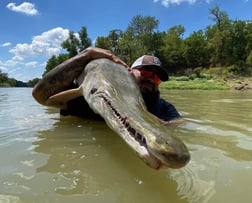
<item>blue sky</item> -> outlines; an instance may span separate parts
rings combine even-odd
[[[1,29],[0,36],[0,69],[14,79],[25,81],[41,76],[45,68],[45,64],[52,54],[56,55],[62,52],[60,45],[62,41],[68,37],[68,30],[79,32],[83,25],[87,28],[88,35],[94,43],[97,36],[107,36],[110,30],[115,29],[120,29],[124,31],[134,16],[138,15],[155,17],[159,22],[158,31],[167,31],[171,26],[178,25],[183,25],[186,30],[185,35],[189,35],[194,31],[205,28],[213,23],[209,18],[209,10],[217,4],[222,11],[226,11],[230,19],[247,20],[252,20],[252,0],[90,0],[29,0],[25,1],[17,0],[0,0],[0,25]]]

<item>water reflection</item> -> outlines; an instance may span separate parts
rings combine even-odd
[[[193,203],[198,203],[196,202],[204,203],[208,202],[213,196],[216,192],[214,179],[210,180],[203,180],[198,174],[202,171],[206,171],[206,166],[203,164],[193,161],[191,161],[188,166],[182,169],[171,171],[170,176],[171,178],[177,182],[177,193],[181,198],[182,199],[186,199],[188,202]]]

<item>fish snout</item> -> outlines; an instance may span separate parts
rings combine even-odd
[[[185,151],[181,152],[170,152],[162,153],[162,157],[161,160],[164,166],[166,166],[170,168],[177,169],[183,167],[189,162],[190,158],[190,153],[188,151]]]
[[[183,167],[189,162],[190,158],[190,154],[186,146],[183,142],[176,138],[174,139],[170,139],[168,142],[167,140],[163,142],[159,139],[156,140],[155,145],[153,142],[149,145],[148,146],[148,150],[158,159],[162,162],[162,167],[167,167],[171,168],[176,169]]]

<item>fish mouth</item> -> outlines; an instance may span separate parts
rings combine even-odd
[[[115,116],[119,121],[122,126],[126,129],[127,129],[128,133],[135,139],[135,141],[139,143],[139,145],[144,147],[147,148],[147,143],[145,137],[142,135],[132,126],[131,125],[126,116],[122,116],[116,109],[112,104],[110,100],[108,100],[105,96],[101,96],[101,97],[104,101],[104,102],[111,110]]]
[[[123,116],[121,112],[111,103],[113,103],[109,97],[106,93],[98,93],[99,97],[105,105],[114,118],[112,120],[116,120],[117,124],[120,130],[128,131],[124,134],[130,135],[123,138],[127,143],[137,154],[146,164],[152,168],[156,169],[167,168],[172,168],[176,169],[185,166],[188,162],[190,158],[189,153],[182,154],[174,152],[174,150],[169,151],[169,150],[164,152],[161,146],[159,150],[156,146],[154,150],[152,148],[152,143],[156,141],[152,139],[151,142],[147,137],[142,131],[132,124],[129,117]],[[109,121],[106,121],[108,125],[112,118],[110,117]],[[158,144],[154,145],[158,146]]]

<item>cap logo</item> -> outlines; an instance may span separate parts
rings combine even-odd
[[[161,64],[160,60],[156,57],[153,57],[153,62],[158,65],[162,65]]]

